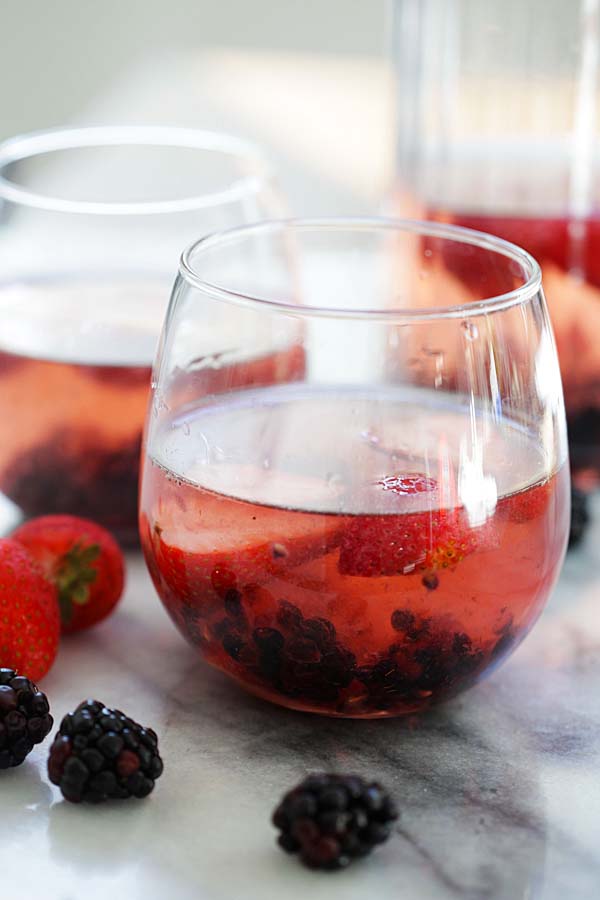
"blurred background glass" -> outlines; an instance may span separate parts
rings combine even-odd
[[[388,0],[337,0],[276,3],[272,0],[224,0],[218,4],[207,0],[127,0],[107,0],[101,4],[75,3],[71,0],[30,0],[22,4],[3,4],[1,24],[4,38],[0,58],[0,137],[65,124],[168,124],[212,129],[240,134],[268,146],[294,210],[300,214],[364,213],[377,210],[392,168],[392,84],[388,70]]]
[[[596,0],[452,0],[395,0],[394,53],[398,91],[397,148],[398,181],[393,203],[393,212],[453,223],[495,234],[524,247],[539,260],[559,350],[568,416],[572,467],[582,483],[597,480],[600,468],[600,170],[598,100],[600,73],[600,3]]]
[[[189,129],[133,126],[84,128],[42,132],[6,141],[0,148],[0,419],[7,424],[0,448],[0,491],[12,502],[14,514],[71,513],[100,521],[126,543],[135,542],[137,534],[137,480],[142,430],[150,382],[151,367],[177,261],[183,248],[200,235],[284,213],[267,161],[254,145],[226,135]]]

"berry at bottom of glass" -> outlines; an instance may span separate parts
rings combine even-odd
[[[221,405],[188,408],[166,424],[153,440],[154,456],[145,462],[141,502],[141,541],[155,586],[177,627],[208,660],[258,696],[297,709],[347,717],[379,717],[417,712],[477,682],[519,644],[537,618],[556,579],[563,553],[568,513],[569,476],[564,465],[548,476],[543,452],[522,424],[473,413],[457,399],[420,389],[312,389],[304,385],[283,385],[226,395]],[[267,433],[275,436],[267,453],[263,452]]]

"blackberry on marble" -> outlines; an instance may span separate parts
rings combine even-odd
[[[65,799],[75,803],[84,802],[97,803],[110,799],[144,798],[151,793],[163,770],[163,764],[158,751],[158,740],[155,732],[138,724],[119,710],[112,710],[95,700],[87,700],[80,704],[73,713],[67,714],[63,719],[50,751],[48,762],[48,773],[51,781],[60,788]]]
[[[285,795],[273,814],[272,822],[280,832],[278,843],[287,853],[298,853],[303,863],[310,868],[329,870],[345,868],[352,860],[366,855],[389,838],[398,815],[397,807],[387,792],[377,782],[368,782],[357,776],[334,774],[319,774],[309,776]]]
[[[571,549],[580,544],[586,531],[590,521],[588,498],[587,494],[574,486],[571,487],[571,516],[568,548]]]
[[[18,675],[15,670],[8,668],[0,668],[0,769],[5,769],[21,765],[32,750],[35,745],[41,743],[49,733],[53,724],[46,695],[38,689],[36,685],[26,677]]]
[[[600,443],[600,410],[593,407],[587,407],[574,416],[567,418],[570,457],[572,466],[578,470],[589,468],[595,465],[597,458],[597,448]]]

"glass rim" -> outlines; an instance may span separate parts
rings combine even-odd
[[[255,194],[261,190],[266,179],[272,176],[272,169],[258,145],[249,140],[226,133],[178,126],[148,125],[110,125],[88,126],[47,129],[13,136],[0,143],[0,199],[47,211],[80,214],[103,215],[147,215],[185,212],[228,204]],[[12,163],[22,161],[50,152],[113,146],[168,147],[216,152],[228,157],[254,161],[261,167],[261,174],[237,177],[223,189],[173,200],[154,200],[123,202],[74,200],[32,191],[6,178],[3,170]]]
[[[390,321],[404,323],[433,319],[468,318],[502,310],[525,303],[541,291],[542,281],[541,268],[533,256],[515,244],[487,233],[455,225],[415,219],[370,216],[360,217],[291,218],[267,220],[208,234],[189,245],[180,256],[179,274],[189,284],[201,291],[237,305],[249,306],[305,318],[315,317]],[[399,231],[469,244],[505,257],[522,265],[524,270],[524,283],[508,292],[465,304],[414,309],[409,308],[362,309],[319,306],[306,306],[238,292],[206,280],[199,275],[191,258],[196,255],[256,234],[289,230],[362,231],[366,230]]]

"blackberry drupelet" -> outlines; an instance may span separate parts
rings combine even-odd
[[[110,799],[143,798],[150,794],[163,770],[163,764],[158,752],[158,740],[154,731],[143,727],[118,710],[107,709],[100,701],[88,700],[80,704],[74,712],[64,717],[50,751],[48,769],[50,780],[61,789],[62,794],[68,801],[97,803]]]
[[[568,546],[570,550],[581,542],[590,520],[590,516],[588,504],[588,495],[583,491],[572,485],[571,492],[571,518],[569,539]]]
[[[50,714],[48,700],[33,682],[9,668],[0,668],[0,769],[5,769],[22,764],[35,745],[41,743],[49,733],[54,722]]]
[[[377,782],[368,782],[357,776],[330,774],[310,775],[296,787],[285,795],[273,814],[272,823],[280,830],[279,845],[288,853],[299,853],[302,861],[307,867],[329,870],[344,868],[354,859],[368,854],[377,845],[386,841],[390,835],[398,813],[395,803]]]

